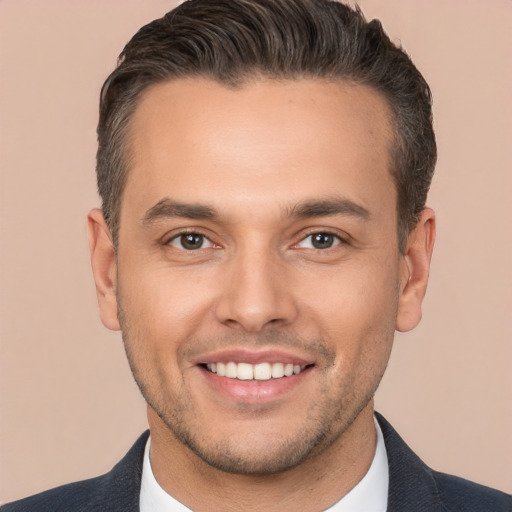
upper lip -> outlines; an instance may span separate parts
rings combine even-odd
[[[314,360],[303,356],[280,350],[269,349],[256,351],[245,349],[227,349],[208,354],[196,359],[195,364],[209,364],[221,362],[225,363],[230,362],[254,364],[265,363],[276,363],[291,364],[304,366],[314,364]]]

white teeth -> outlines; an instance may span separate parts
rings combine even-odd
[[[272,365],[272,377],[275,378],[280,378],[284,376],[285,375],[284,366],[282,363],[276,363]]]
[[[247,363],[236,363],[231,361],[227,363],[210,363],[206,365],[207,369],[213,373],[217,373],[219,376],[242,380],[257,380],[264,381],[277,378],[288,377],[299,373],[304,370],[305,366],[280,363],[272,363],[265,362],[254,365]]]
[[[253,380],[254,373],[253,366],[253,365],[245,363],[238,363],[237,368],[237,378],[241,380]]]
[[[272,368],[270,364],[271,363],[259,363],[261,364],[254,365],[254,379],[259,380],[268,380],[273,376],[272,373]]]
[[[226,372],[225,376],[229,378],[237,378],[237,364],[233,362],[228,362],[226,365]]]

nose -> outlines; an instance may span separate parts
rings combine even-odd
[[[286,267],[286,263],[281,261],[276,257],[262,251],[257,252],[248,250],[240,254],[227,264],[220,295],[215,308],[215,314],[218,321],[232,328],[254,333],[262,330],[269,325],[287,325],[294,321],[298,313],[297,305],[293,298],[293,291]]]

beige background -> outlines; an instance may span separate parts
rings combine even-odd
[[[125,42],[140,25],[166,12],[174,2],[161,0],[0,0],[0,329],[1,341],[0,499],[5,502],[55,485],[108,471],[145,427],[145,408],[129,372],[118,334],[106,331],[99,322],[86,245],[85,216],[89,208],[98,204],[95,188],[94,164],[98,90]],[[393,39],[402,41],[433,88],[440,157],[430,203],[438,212],[438,237],[422,324],[413,333],[397,336],[392,362],[377,397],[377,406],[426,462],[443,471],[455,473],[512,492],[512,388],[511,384],[512,234],[511,226],[512,40],[512,1],[506,0],[362,0],[367,16],[380,17]]]

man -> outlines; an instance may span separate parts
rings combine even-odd
[[[5,506],[5,510],[236,510],[510,510],[512,502],[505,494],[429,470],[409,449],[382,416],[374,417],[373,399],[390,354],[395,329],[407,332],[419,323],[435,233],[434,212],[424,206],[436,158],[429,87],[407,56],[390,42],[377,21],[367,23],[360,13],[339,3],[316,0],[200,0],[187,3],[145,27],[127,44],[119,64],[102,89],[97,174],[103,209],[89,213],[91,256],[103,324],[121,330],[130,366],[148,405],[149,432],[140,438],[125,458],[108,475],[51,491]]]

